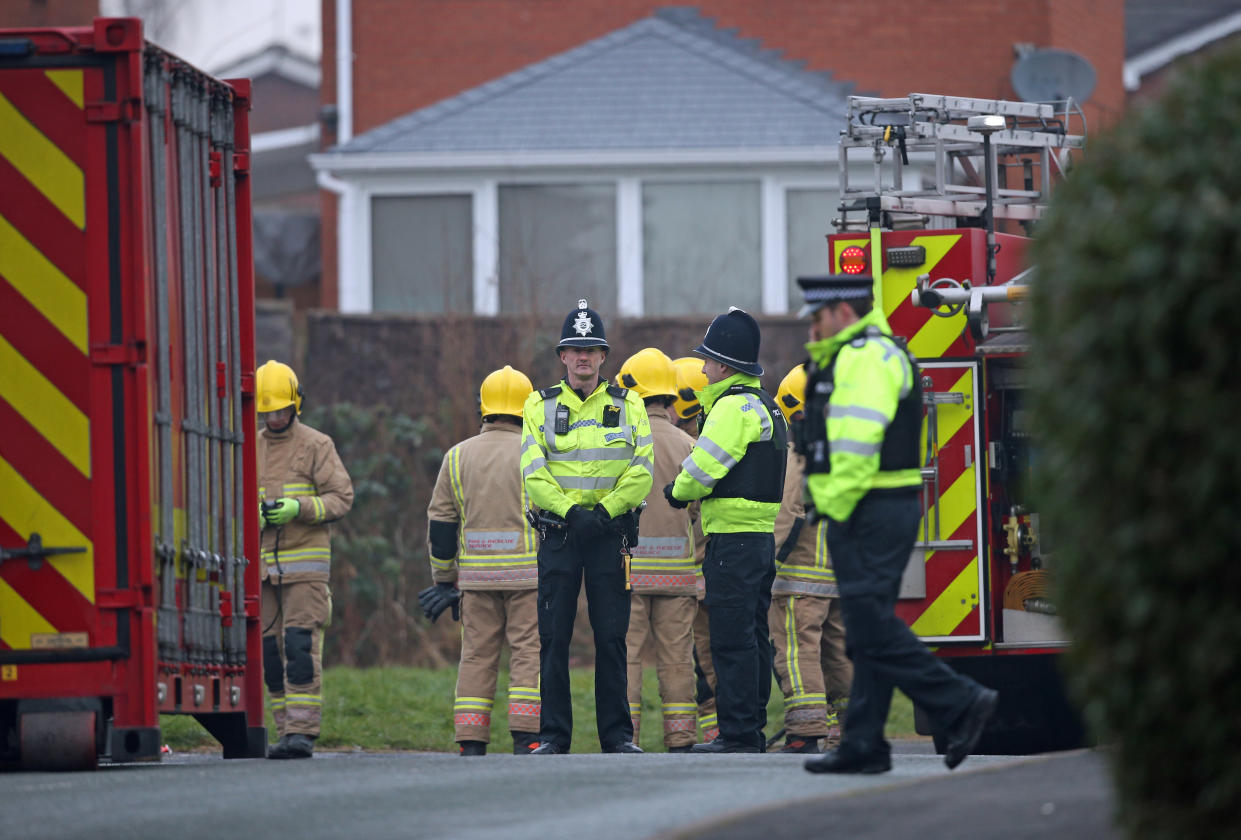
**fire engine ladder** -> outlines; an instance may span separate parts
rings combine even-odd
[[[1058,105],[913,93],[904,98],[849,97],[848,122],[839,142],[840,214],[835,224],[838,231],[865,230],[874,227],[930,227],[930,217],[1007,219],[1030,223],[1043,215],[1053,180],[1063,174],[1071,153],[1084,147],[1084,121],[1072,100]],[[865,150],[871,157],[873,176],[865,187],[850,184],[850,166],[860,154],[856,150]],[[1083,124],[1083,133],[1073,134],[1066,130],[1070,122]],[[1021,188],[1008,186],[1013,172],[1020,173]],[[861,218],[849,216],[860,211]]]

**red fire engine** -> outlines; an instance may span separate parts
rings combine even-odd
[[[0,30],[0,764],[35,769],[91,769],[102,755],[116,761],[159,759],[161,713],[193,714],[223,745],[225,757],[262,756],[265,750],[258,613],[258,514],[253,405],[254,327],[248,156],[249,82],[221,83],[145,41],[137,19],[99,19],[89,28]]]
[[[1069,641],[1058,621],[1050,585],[1054,556],[1027,494],[1029,467],[1036,451],[1026,420],[1022,362],[1027,347],[1018,309],[1033,273],[1024,262],[1029,230],[1042,214],[1054,181],[1063,175],[1069,154],[1083,146],[1083,135],[1068,132],[1069,125],[1080,125],[1071,106],[913,94],[904,98],[850,97],[848,126],[842,133],[839,164],[842,201],[835,234],[828,236],[832,271],[873,275],[877,298],[895,335],[905,340],[921,366],[924,401],[923,518],[919,537],[902,581],[897,613],[951,666],[1000,691],[1000,710],[981,742],[979,752],[1024,753],[1075,747],[1084,738],[1079,718],[1066,700],[1057,661]],[[915,713],[919,732],[931,734],[925,717]],[[864,187],[854,186],[860,170],[870,170]]]

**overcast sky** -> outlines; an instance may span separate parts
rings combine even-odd
[[[204,70],[212,73],[271,44],[281,44],[316,61],[320,54],[320,0],[100,0],[101,13],[105,15],[136,15],[144,18],[147,38]]]

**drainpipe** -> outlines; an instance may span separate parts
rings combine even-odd
[[[351,0],[335,0],[336,22],[336,146],[343,145],[352,138],[352,17]],[[355,311],[357,307],[355,296],[345,283],[353,258],[354,245],[350,222],[353,212],[353,192],[345,182],[324,169],[315,174],[318,186],[337,195],[337,306],[342,311]]]

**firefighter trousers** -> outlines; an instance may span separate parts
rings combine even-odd
[[[663,724],[663,740],[666,747],[687,746],[695,742],[696,716],[697,708],[694,697],[693,620],[698,606],[694,595],[647,595],[634,593],[631,600],[631,612],[626,644],[628,655],[628,698],[635,740],[638,736],[642,711],[642,653],[648,637],[652,640],[656,662]]]
[[[705,603],[708,609],[711,652],[717,678],[716,695],[720,735],[725,741],[765,746],[766,707],[772,684],[772,652],[767,623],[774,574],[774,538],[771,532],[714,533],[709,541],[703,565],[706,585]]]
[[[632,740],[633,731],[628,709],[626,636],[630,614],[630,592],[626,589],[620,535],[610,534],[586,542],[553,534],[539,546],[538,557],[538,623],[540,643],[542,713],[540,739],[568,750],[571,745],[573,725],[568,662],[570,644],[584,578],[589,621],[593,632],[595,651],[595,695],[596,723],[600,746],[605,750]]]
[[[696,685],[696,696],[698,715],[698,723],[702,742],[708,742],[718,737],[719,733],[715,694],[716,686],[716,676],[710,650],[709,615],[703,601],[699,599],[693,623]]]
[[[781,594],[774,596],[769,615],[769,625],[775,649],[775,667],[784,699],[786,732],[790,735],[818,738],[827,735],[835,711],[829,711],[829,702],[847,696],[852,675],[852,666],[844,652],[844,630],[839,599],[801,594]]]
[[[278,583],[269,578],[262,581],[261,592],[261,618],[263,630],[263,670],[270,706],[279,736],[301,734],[317,737],[320,732],[322,699],[321,688],[323,628],[330,616],[330,601],[328,583],[320,581],[307,581]]]
[[[909,560],[922,514],[916,489],[908,493],[867,493],[846,521],[831,520],[827,532],[828,545],[837,576],[846,635],[846,648],[855,669],[840,749],[863,755],[886,755],[891,749],[883,734],[894,687],[899,688],[929,716],[936,732],[946,732],[970,705],[980,689],[976,682],[955,672],[933,654],[894,612],[901,578]]]
[[[489,742],[491,722],[502,646],[506,640],[510,648],[510,667],[508,717],[510,732],[537,734],[540,726],[539,675],[539,646],[536,590],[471,590],[462,591],[461,608],[462,646],[454,707],[455,741]]]

